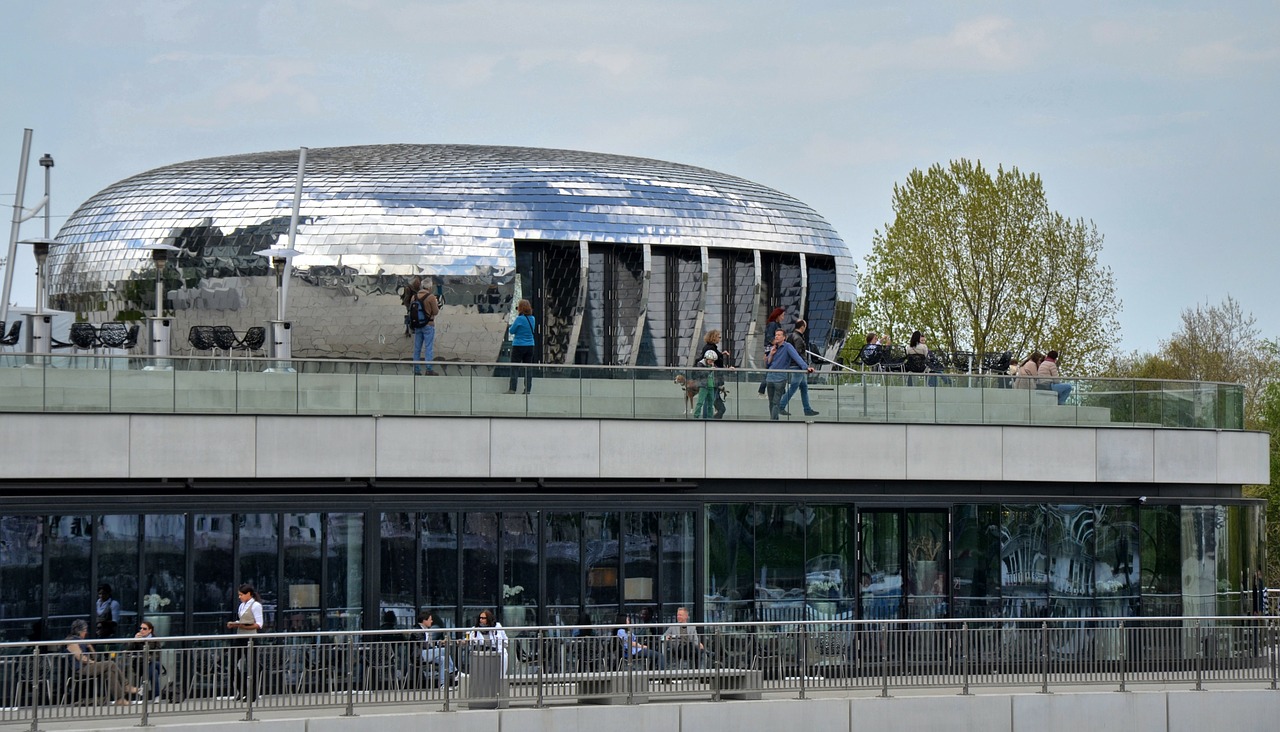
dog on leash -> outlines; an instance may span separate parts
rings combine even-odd
[[[685,375],[677,375],[673,381],[683,389],[685,398],[684,413],[687,416],[693,411],[701,386],[696,380],[691,379],[687,379]]]

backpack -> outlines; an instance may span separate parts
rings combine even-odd
[[[411,329],[416,330],[425,326],[428,322],[423,304],[419,301],[415,299],[409,306],[408,325]]]

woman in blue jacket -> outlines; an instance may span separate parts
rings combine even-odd
[[[536,325],[530,301],[522,298],[517,305],[517,313],[508,330],[512,338],[512,349],[511,362],[530,364],[534,362],[535,332]],[[524,371],[525,381],[524,394],[529,394],[531,389],[532,369],[525,367],[521,369],[512,366],[508,394],[515,394],[520,371]]]
[[[782,330],[777,330],[775,334],[772,346],[766,356],[767,373],[765,381],[770,409],[770,419],[775,421],[779,419],[781,397],[786,388],[789,375],[788,371],[802,370],[812,374],[813,370],[792,345],[788,343]]]

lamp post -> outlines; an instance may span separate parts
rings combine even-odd
[[[169,257],[181,249],[166,242],[146,246],[150,251],[156,272],[155,289],[155,307],[153,316],[147,318],[147,354],[156,359],[166,358],[170,355],[171,333],[171,319],[164,316],[164,277]],[[153,361],[152,365],[146,368],[172,368],[167,362]]]
[[[51,238],[50,221],[50,194],[51,170],[54,166],[54,160],[50,154],[46,153],[37,161],[44,170],[45,186],[43,208],[44,206],[44,238],[47,240]]]
[[[36,266],[36,300],[34,313],[26,316],[26,333],[23,338],[23,350],[30,353],[43,354],[50,354],[51,346],[52,317],[44,312],[47,294],[46,274],[47,270],[47,260],[51,245],[60,243],[55,240],[47,238],[20,241],[19,244],[31,244]]]
[[[254,253],[269,258],[275,274],[277,301],[277,318],[268,322],[269,327],[268,350],[268,357],[277,361],[268,371],[293,371],[288,362],[291,357],[291,323],[285,319],[287,308],[287,291],[285,287],[285,274],[291,259],[302,253],[290,248],[268,248]]]

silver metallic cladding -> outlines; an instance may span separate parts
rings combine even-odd
[[[700,168],[653,160],[574,151],[488,146],[430,145],[385,145],[310,149],[296,246],[288,318],[294,322],[294,355],[399,358],[409,355],[396,291],[413,275],[430,275],[446,301],[437,332],[437,359],[497,360],[514,291],[516,241],[635,245],[720,249],[825,256],[834,260],[838,301],[853,302],[853,261],[845,245],[822,217],[796,199],[758,184]],[[273,318],[273,282],[265,260],[251,252],[269,247],[286,234],[297,164],[296,150],[195,160],[149,171],[114,184],[85,202],[63,226],[49,260],[51,304],[100,322],[152,309],[154,270],[146,245],[168,241],[184,249],[167,279],[166,309],[175,315],[174,341],[184,341],[190,324],[228,324],[240,330]],[[630,334],[626,356],[634,360],[639,336]],[[502,296],[496,307],[489,297],[495,284]]]

